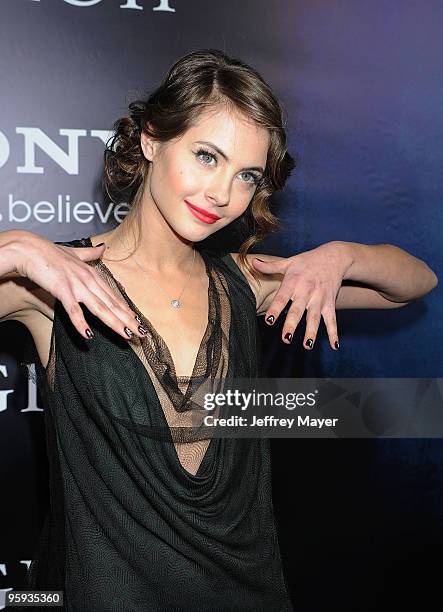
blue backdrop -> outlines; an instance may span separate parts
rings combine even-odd
[[[103,232],[120,221],[126,209],[112,210],[98,189],[104,144],[114,119],[125,114],[129,100],[155,87],[170,65],[180,56],[197,48],[217,47],[254,65],[274,88],[287,112],[289,147],[300,162],[284,192],[273,197],[272,203],[282,222],[282,231],[256,250],[287,256],[332,240],[395,244],[423,259],[441,276],[442,252],[440,237],[442,228],[443,96],[443,6],[439,1],[407,2],[254,1],[209,3],[196,0],[2,0],[0,11],[0,109],[0,231],[16,228],[32,230],[57,242]],[[442,530],[443,443],[439,440],[273,440],[276,507],[288,580],[298,610],[378,610],[415,601],[422,607],[430,594],[437,568],[425,560],[439,548]],[[290,347],[280,342],[281,317],[274,329],[261,322],[268,375],[281,376],[440,377],[442,342],[440,286],[424,299],[403,309],[384,311],[338,311],[340,351],[331,351],[323,325],[313,352],[302,350],[303,320]],[[19,583],[33,553],[46,499],[43,421],[33,387],[19,363],[27,331],[17,322],[0,324],[0,457],[2,490],[10,492],[0,512],[0,595]]]

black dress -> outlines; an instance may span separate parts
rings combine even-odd
[[[86,319],[96,338],[85,341],[73,326],[60,300],[55,301],[49,363],[45,370],[34,350],[38,386],[44,408],[50,476],[50,507],[41,535],[38,554],[29,568],[27,589],[64,590],[65,609],[74,612],[155,612],[159,611],[264,612],[293,610],[285,584],[272,505],[270,451],[269,439],[222,438],[191,434],[189,415],[196,415],[195,393],[204,380],[220,378],[260,376],[260,344],[253,291],[229,253],[223,257],[201,250],[208,277],[208,324],[198,352],[192,377],[177,377],[167,345],[100,259],[89,263],[138,314],[149,331],[147,338],[123,339],[81,304]],[[89,237],[57,244],[79,247],[92,246]]]

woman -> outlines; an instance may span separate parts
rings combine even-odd
[[[287,259],[259,255],[266,263],[257,262],[246,252],[278,224],[268,207],[270,193],[282,188],[295,163],[286,148],[282,109],[268,85],[253,68],[214,49],[185,55],[171,68],[162,84],[145,100],[130,104],[130,115],[116,122],[114,136],[105,153],[105,188],[113,200],[130,202],[131,210],[121,225],[103,234],[57,244],[29,232],[3,232],[0,237],[1,319],[18,319],[28,327],[35,342],[38,382],[45,408],[50,475],[51,506],[42,533],[39,552],[30,569],[29,588],[63,590],[66,610],[143,610],[280,611],[293,609],[284,582],[272,506],[269,446],[267,439],[215,438],[200,425],[202,412],[196,396],[207,382],[260,375],[260,346],[256,315],[267,313],[270,325],[292,297],[282,339],[288,343],[305,307],[309,316],[305,346],[312,348],[321,315],[325,318],[332,348],[339,348],[333,307],[396,307],[424,295],[436,285],[435,275],[424,263],[395,247],[335,242]],[[255,230],[236,252],[222,257],[196,245],[239,218]],[[368,286],[343,286],[347,278]]]

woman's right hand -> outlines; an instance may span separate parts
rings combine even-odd
[[[62,303],[75,328],[86,339],[90,338],[86,332],[89,328],[79,303],[83,303],[90,311],[126,340],[133,336],[125,333],[125,327],[139,337],[147,335],[138,330],[141,321],[135,318],[136,314],[121,296],[117,295],[93,267],[85,263],[99,258],[104,254],[106,245],[90,247],[70,247],[58,245],[32,232],[24,231],[18,233],[17,238],[7,246],[15,251],[15,263],[17,271],[50,293]]]

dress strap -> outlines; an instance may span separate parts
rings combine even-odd
[[[227,264],[229,268],[235,272],[239,277],[240,279],[246,283],[249,288],[250,286],[249,281],[238,264],[236,262],[230,253],[226,253],[221,259]]]

